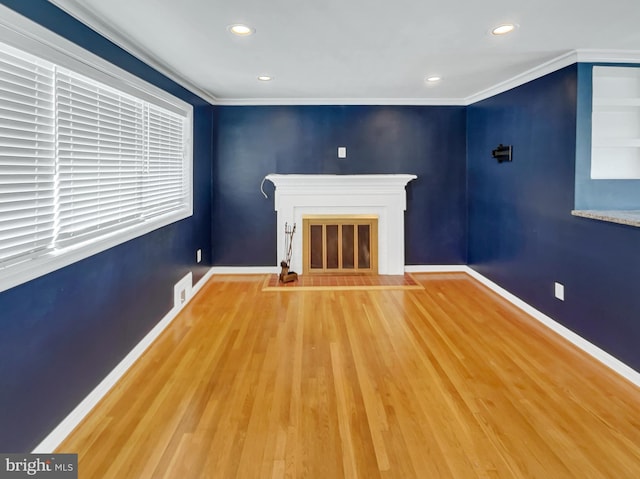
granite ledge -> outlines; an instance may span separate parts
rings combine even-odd
[[[572,210],[571,213],[574,216],[609,222],[638,227],[640,227],[640,210]]]

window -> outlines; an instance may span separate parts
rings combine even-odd
[[[144,82],[101,61],[100,68],[89,66],[74,55],[55,63],[42,53],[60,60],[60,50],[43,46],[41,41],[35,42],[38,55],[33,54],[30,42],[25,41],[25,49],[15,46],[25,40],[6,42],[0,31],[0,178],[0,291],[41,275],[191,215],[192,209],[191,106]]]

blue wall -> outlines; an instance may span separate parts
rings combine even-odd
[[[637,370],[640,369],[640,351],[637,346],[640,335],[640,296],[636,293],[640,280],[640,229],[570,216],[574,200],[577,106],[577,66],[574,65],[468,107],[469,264],[476,270],[543,312]],[[513,162],[500,164],[491,158],[491,150],[500,143],[514,145]],[[565,302],[554,299],[554,280],[565,284]]]
[[[4,4],[133,73],[194,105],[194,212],[193,216],[32,281],[0,293],[0,452],[29,452],[90,392],[173,306],[173,285],[190,270],[198,280],[204,273],[207,267],[195,264],[195,249],[203,249],[203,265],[210,263],[211,179],[213,112],[211,106],[110,43],[44,0],[4,0]]]
[[[466,116],[464,107],[362,106],[259,106],[255,107],[217,107],[217,161],[214,167],[213,182],[213,264],[219,265],[275,266],[278,262],[276,247],[276,214],[274,210],[273,184],[265,182],[266,200],[260,192],[260,182],[268,173],[343,174],[404,173],[415,174],[419,177],[407,185],[406,240],[406,264],[460,264],[466,262]],[[348,159],[337,159],[337,146],[347,146]]]

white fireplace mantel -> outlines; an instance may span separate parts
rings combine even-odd
[[[394,275],[404,274],[404,212],[406,208],[406,184],[418,176],[409,174],[335,175],[271,174],[265,177],[275,185],[275,209],[277,213],[277,234],[278,262],[283,258],[285,241],[284,236],[285,223],[297,225],[297,233],[293,240],[291,268],[298,271],[302,271],[302,216],[324,214],[329,215],[372,214],[378,216],[378,273]]]

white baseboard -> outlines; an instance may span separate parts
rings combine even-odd
[[[142,355],[145,351],[174,319],[180,312],[213,275],[213,271],[209,270],[190,290],[190,294],[185,302],[175,307],[166,314],[153,328],[127,355],[89,394],[81,403],[77,405],[42,442],[34,449],[31,453],[45,454],[52,453],[59,445],[77,426],[85,417]]]
[[[468,272],[469,268],[465,265],[405,265],[405,272],[410,273],[429,273],[452,272]]]
[[[242,266],[238,267],[228,266],[215,266],[211,268],[213,274],[276,274],[280,272],[279,267],[275,266],[257,266],[253,267],[249,266]]]
[[[63,441],[138,359],[214,274],[269,274],[278,272],[278,267],[212,267],[194,286],[187,301],[178,307],[174,307],[127,355],[109,374],[32,452],[41,454],[52,453],[59,444]],[[466,265],[410,265],[405,267],[405,272],[465,272],[534,318],[623,377],[640,387],[640,373],[531,306],[522,300]]]
[[[481,274],[469,267],[465,265],[465,272],[537,320],[549,328],[623,377],[636,385],[640,387],[640,373],[605,351],[531,306],[505,289],[490,280]]]

